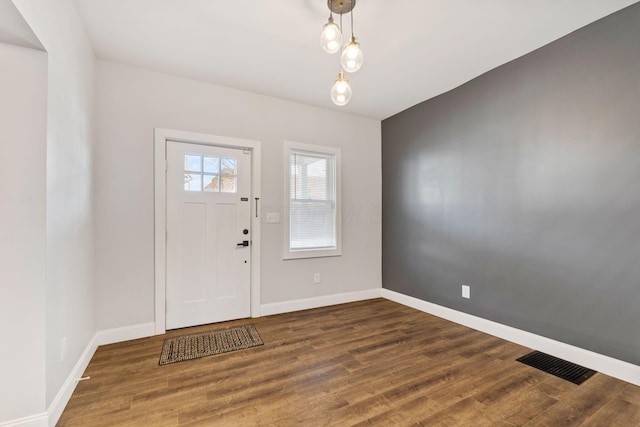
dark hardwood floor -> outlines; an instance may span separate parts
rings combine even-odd
[[[248,319],[169,332],[165,335],[99,347],[85,373],[92,379],[80,382],[59,421],[58,426],[250,426],[259,425],[280,426],[297,425],[320,426],[372,425],[471,426],[640,426],[640,388],[600,373],[578,386],[514,361],[529,349],[383,299],[366,301],[255,319]],[[171,336],[244,325],[255,324],[265,344],[258,347],[162,366],[158,365],[163,340]]]

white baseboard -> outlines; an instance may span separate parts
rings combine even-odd
[[[280,302],[261,305],[261,315],[265,316],[309,309],[322,307],[381,297],[380,288],[375,288],[362,291],[328,295],[311,298]]]
[[[155,334],[155,322],[148,323],[100,331],[96,333],[85,349],[56,396],[49,407],[47,413],[48,426],[55,426],[68,402],[78,382],[98,347],[98,346],[150,336]]]
[[[629,363],[545,337],[521,330],[482,318],[442,306],[386,289],[382,289],[381,296],[385,298],[416,309],[492,335],[575,363],[636,385],[640,385],[640,366]]]
[[[96,337],[98,345],[104,345],[109,344],[147,337],[155,335],[155,322],[150,322],[148,323],[140,324],[105,330],[97,332]]]
[[[55,426],[68,402],[77,384],[77,381],[82,375],[89,363],[98,346],[97,341],[97,332],[87,345],[56,395],[45,413],[6,422],[0,423],[0,427],[46,427]]]
[[[70,373],[47,410],[48,426],[55,426],[68,402],[79,380],[87,367],[99,344],[97,340],[98,333],[96,333],[86,347]]]
[[[47,413],[42,413],[40,414],[34,415],[22,418],[4,422],[0,422],[0,427],[48,427],[48,420]]]

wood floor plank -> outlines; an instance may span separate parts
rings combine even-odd
[[[596,427],[606,425],[610,427],[619,427],[640,426],[640,407],[634,404],[628,402],[619,397],[612,400],[605,405],[591,417],[581,426],[586,427]]]
[[[550,397],[557,400],[561,400],[576,390],[579,386],[568,381],[562,379],[558,377],[552,375],[548,375],[544,382],[541,383],[536,386],[536,389]]]
[[[627,387],[627,384],[611,377],[599,373],[594,375],[591,379],[584,383],[566,398],[562,400],[573,408],[589,416],[593,414]]]
[[[568,427],[579,426],[587,419],[588,415],[570,406],[561,400],[524,425],[527,427],[537,426],[556,427]]]
[[[414,424],[447,408],[439,403],[429,399],[425,393],[416,397],[412,395],[405,399],[394,400],[392,408],[364,420],[354,425],[357,426],[387,426],[410,425]]]
[[[532,370],[522,370],[501,380],[495,382],[480,392],[476,393],[473,398],[488,407],[509,399],[514,395],[521,394],[544,380],[547,375],[543,372],[531,369]]]
[[[419,424],[425,426],[487,426],[497,427],[504,426],[509,426],[505,422],[489,420],[484,413],[484,406],[476,400],[471,398],[467,398],[431,416],[420,421]]]
[[[517,426],[523,425],[530,421],[550,407],[555,404],[557,400],[534,388],[522,393],[511,394],[507,394],[487,407],[485,414],[490,420],[496,421],[503,421],[512,425]]]
[[[628,385],[620,394],[619,397],[628,402],[640,406],[640,387],[632,385]]]
[[[396,426],[400,425],[513,427],[626,425],[624,421],[640,424],[640,388],[598,373],[580,387],[514,361],[531,350],[526,348],[383,299],[365,301],[291,313],[170,331],[163,335],[99,347],[85,372],[92,379],[79,383],[57,425],[62,426],[294,426]],[[263,346],[162,366],[158,364],[163,341],[170,337],[240,326],[254,323],[264,342]]]

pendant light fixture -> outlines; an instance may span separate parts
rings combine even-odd
[[[344,106],[350,101],[352,94],[352,90],[348,80],[344,79],[344,72],[353,73],[359,70],[363,63],[363,54],[359,44],[356,39],[353,29],[353,10],[357,0],[328,0],[327,5],[330,11],[329,21],[324,25],[320,39],[322,48],[325,52],[332,54],[338,52],[342,44],[342,15],[350,12],[351,34],[350,41],[342,47],[342,51],[340,61],[341,69],[331,89],[331,98],[334,103],[339,106]],[[340,26],[336,25],[333,20],[333,13],[340,15]]]
[[[345,45],[342,52],[341,57],[341,63],[342,67],[346,72],[353,73],[357,71],[361,68],[363,61],[363,54],[359,44],[356,40],[353,30],[353,11],[351,11],[351,38],[350,42]]]
[[[359,44],[353,36],[351,40],[344,48],[341,57],[341,63],[342,67],[346,72],[353,73],[357,71],[361,68],[363,61],[363,54]]]
[[[324,51],[330,54],[335,53],[339,51],[342,45],[342,35],[340,27],[334,23],[333,18],[333,12],[330,8],[330,15],[328,21],[324,26],[321,35],[321,46]]]
[[[349,80],[344,79],[344,75],[342,71],[340,71],[337,78],[334,83],[331,90],[331,98],[334,103],[339,106],[343,106],[347,104],[350,100],[352,95],[352,90],[348,81]]]

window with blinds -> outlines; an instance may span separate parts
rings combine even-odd
[[[331,148],[311,146],[304,144],[289,143],[287,160],[288,168],[288,231],[285,242],[288,246],[285,251],[285,258],[296,258],[340,255],[339,220],[339,151]]]

